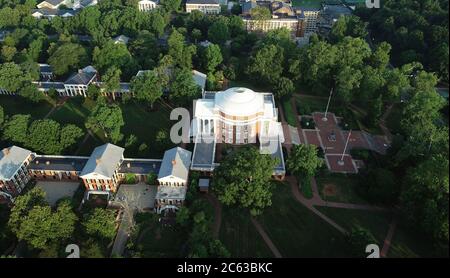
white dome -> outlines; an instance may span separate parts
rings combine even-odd
[[[224,113],[228,115],[235,116],[248,116],[256,114],[258,112],[263,110],[264,100],[263,95],[255,92],[250,89],[242,87],[234,87],[226,90],[215,95],[215,104],[217,108]]]

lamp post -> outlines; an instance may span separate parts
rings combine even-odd
[[[350,130],[347,137],[343,152],[341,156],[340,160],[338,160],[338,165],[342,166],[343,164],[344,166],[344,162],[343,160],[348,144],[352,130]]]
[[[322,119],[323,121],[327,121],[328,120],[327,117],[328,110],[331,98],[333,92],[333,88],[331,88],[330,93],[327,104],[325,113],[323,118]]]

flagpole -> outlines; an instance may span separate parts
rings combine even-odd
[[[323,118],[322,119],[323,121],[327,121],[328,120],[327,117],[328,110],[332,94],[333,90],[333,88],[331,88],[330,93],[327,104],[325,114]]]
[[[349,140],[352,130],[350,130],[348,134],[344,149],[341,157],[339,161],[338,162],[339,165],[343,165],[344,163],[343,159],[348,145]]]

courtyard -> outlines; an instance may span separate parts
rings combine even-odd
[[[38,181],[36,186],[42,189],[46,194],[45,199],[51,206],[55,206],[58,201],[63,198],[72,198],[79,187],[82,186],[79,182],[74,182],[52,181]]]

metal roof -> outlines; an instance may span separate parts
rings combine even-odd
[[[109,178],[113,176],[114,172],[118,167],[119,162],[123,159],[124,148],[108,143],[101,146],[95,148],[88,160],[81,173],[80,176],[82,176],[95,173]]]
[[[0,180],[10,180],[17,171],[32,152],[26,149],[16,146],[12,146],[8,148],[4,148],[0,153]]]
[[[160,170],[159,169],[158,179],[170,176],[174,176],[187,181],[189,169],[191,161],[191,157],[192,153],[189,151],[179,147],[176,147],[166,151],[163,158]]]

